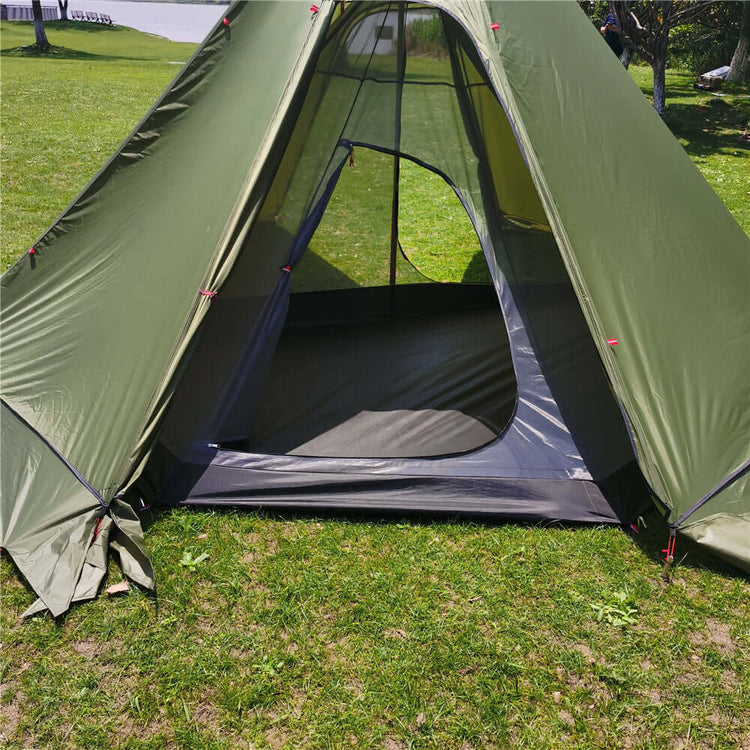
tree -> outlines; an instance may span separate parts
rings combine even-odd
[[[627,0],[615,0],[610,3],[611,10],[617,19],[624,47],[635,49],[651,65],[653,72],[653,105],[660,116],[664,117],[665,103],[665,78],[670,31],[679,25],[691,22],[709,10],[712,0],[659,0],[651,2],[634,2]]]
[[[750,0],[744,0],[742,18],[740,26],[740,33],[738,42],[730,64],[730,71],[728,75],[728,80],[732,81],[743,82],[750,80]]]
[[[49,49],[49,43],[47,39],[44,27],[43,17],[41,5],[41,0],[32,0],[32,10],[34,22],[36,45],[38,52],[47,52]]]
[[[58,0],[58,4],[60,11],[61,21],[68,21],[68,17],[67,13],[69,0]]]
[[[736,48],[743,12],[743,2],[712,2],[709,9],[692,23],[685,23],[671,31],[669,47],[669,67],[677,66],[699,75],[716,68],[728,65]]]

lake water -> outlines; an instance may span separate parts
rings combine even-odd
[[[69,0],[68,13],[75,10],[103,13],[109,15],[115,24],[126,26],[181,42],[201,42],[215,24],[227,11],[228,5],[141,1],[133,0]],[[8,0],[9,4],[31,6],[30,0]],[[42,5],[53,5],[49,0],[42,0]]]

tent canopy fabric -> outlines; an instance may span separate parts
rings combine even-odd
[[[508,518],[622,521],[637,509],[640,474],[673,526],[750,570],[750,502],[747,483],[750,424],[748,269],[750,242],[574,3],[453,0],[413,3],[321,1],[319,13],[296,2],[236,2],[111,160],[25,256],[2,277],[2,486],[0,540],[53,615],[95,592],[107,541],[117,546],[127,573],[147,587],[154,581],[136,518],[126,501],[142,494],[163,501],[462,511]],[[483,285],[431,283],[400,243],[399,193],[407,194],[409,170],[422,170],[445,185],[473,224]],[[365,282],[326,251],[321,238],[340,198],[351,156],[379,199],[381,282]],[[341,225],[365,226],[357,213]]]

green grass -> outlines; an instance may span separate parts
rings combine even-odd
[[[2,186],[2,258],[0,266],[4,271],[47,228],[105,162],[143,115],[180,68],[175,62],[188,60],[195,45],[174,43],[128,29],[114,29],[98,26],[99,33],[92,32],[92,24],[64,24],[59,31],[54,23],[46,25],[50,43],[72,50],[82,49],[90,56],[76,57],[74,53],[35,58],[16,52],[20,46],[34,44],[33,24],[3,22],[0,26],[2,50],[1,156]]]
[[[750,233],[750,87],[726,85],[718,95],[694,89],[695,77],[688,73],[670,70],[667,79],[667,107],[664,120],[686,151],[746,233]],[[630,73],[646,95],[651,96],[653,92],[651,67],[633,67]]]
[[[678,566],[669,584],[661,579],[660,551],[666,541],[666,525],[655,512],[647,517],[648,528],[637,538],[613,528],[548,528],[438,521],[181,510],[151,510],[142,515],[159,586],[155,599],[137,590],[78,606],[58,621],[43,616],[21,625],[15,621],[34,598],[8,558],[2,557],[0,745],[10,748],[411,748],[718,748],[748,748],[750,721],[750,594],[746,577],[682,538],[677,545]],[[2,55],[3,263],[25,250],[101,165],[177,70],[166,61],[186,59],[192,48],[124,31],[82,32],[49,28],[51,43],[100,56],[42,59]],[[690,89],[687,77],[671,73],[668,119],[691,154],[747,230],[747,147],[738,140],[747,109],[739,97],[719,106]],[[31,43],[30,27],[2,24],[3,48]],[[449,203],[441,218],[452,239],[450,193],[440,192]],[[415,215],[431,210],[414,188]],[[349,181],[368,165],[358,151]],[[615,608],[630,611],[627,624],[617,625]],[[109,583],[121,579],[113,561]]]
[[[385,285],[389,284],[391,207],[394,157],[365,148],[357,147],[353,164],[345,167],[319,226],[293,277],[293,291],[345,288],[361,285]],[[398,283],[489,281],[489,273],[484,262],[475,262],[483,256],[478,239],[468,216],[452,188],[439,176],[403,159],[400,166],[399,211],[399,238],[401,252],[398,257],[396,278]],[[451,237],[450,245],[446,244],[445,237]]]

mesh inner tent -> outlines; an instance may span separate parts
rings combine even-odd
[[[358,76],[361,84],[342,131],[355,141],[350,166],[343,167],[319,225],[292,275],[290,309],[246,440],[231,443],[255,452],[354,457],[434,456],[473,450],[499,437],[513,412],[516,390],[508,341],[494,289],[456,290],[429,282],[491,281],[473,223],[452,187],[427,161],[464,161],[472,149],[462,131],[442,22],[437,11],[420,9],[410,13],[376,12],[364,17],[348,34],[347,53],[339,58],[332,78]],[[427,139],[422,122],[444,122],[448,111],[452,126],[436,130]],[[370,287],[367,292],[321,295],[316,291]],[[405,135],[407,130],[420,162],[409,159]],[[443,217],[443,226],[435,226],[434,216]],[[426,284],[420,291],[408,288],[413,284]]]

